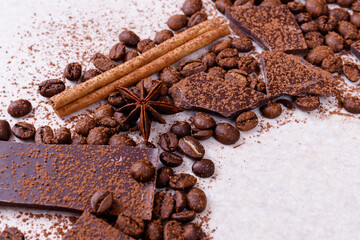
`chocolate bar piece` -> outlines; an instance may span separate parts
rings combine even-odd
[[[123,147],[80,145],[58,145],[26,144],[0,141],[0,204],[14,206],[19,206],[40,208],[69,211],[81,212],[88,208],[91,197],[95,192],[101,189],[109,190],[114,194],[114,198],[120,200],[114,205],[118,208],[112,211],[117,213],[126,209],[146,220],[150,220],[151,216],[155,189],[155,178],[145,183],[139,183],[130,176],[130,169],[133,163],[139,160],[148,159],[157,169],[158,161],[158,150],[132,147]]]
[[[236,34],[243,34],[251,38],[260,45],[263,49],[268,50],[281,51],[296,54],[306,54],[307,50],[307,46],[301,30],[289,8],[285,5],[280,5],[276,6],[257,6],[245,7],[239,6],[227,8],[226,15],[230,21],[230,26]]]
[[[335,81],[330,73],[315,66],[309,63],[302,58],[301,57],[280,52],[264,51],[261,56],[261,62],[264,73],[268,97],[273,98],[285,94],[296,96],[306,94],[311,94],[325,96],[332,96],[336,95],[336,89],[334,83]]]
[[[101,219],[96,217],[86,210],[76,222],[72,229],[64,236],[63,240],[90,240],[88,239],[95,240],[134,240],[130,237]]]
[[[353,54],[360,60],[360,40],[355,42],[351,45],[351,47],[350,52]]]
[[[267,96],[263,93],[247,87],[243,87],[243,85],[237,81],[225,80],[209,74],[203,73],[199,73],[184,79],[174,84],[169,90],[169,92],[174,101],[174,104],[179,107],[190,110],[202,110],[218,114],[230,118],[237,117],[242,112],[265,104],[268,100]]]

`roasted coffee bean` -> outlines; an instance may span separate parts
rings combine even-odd
[[[189,18],[188,25],[187,25],[189,28],[194,26],[198,24],[207,20],[208,16],[205,12],[197,12],[194,14]]]
[[[180,166],[183,162],[183,158],[180,156],[176,154],[167,152],[162,152],[160,155],[160,160],[165,166],[172,167],[176,167]]]
[[[127,51],[124,58],[124,62],[126,62],[138,56],[139,56],[139,54],[137,50],[130,50],[128,51]]]
[[[120,92],[117,91],[110,93],[107,99],[107,103],[114,107],[118,108],[122,107],[125,103],[125,101]]]
[[[301,26],[300,27],[303,33],[311,32],[315,32],[318,31],[318,26],[317,22],[311,21],[312,22],[308,22],[301,24]]]
[[[312,20],[311,15],[308,13],[299,13],[296,17],[296,21],[300,24],[304,23],[309,22]]]
[[[236,48],[239,52],[248,52],[252,50],[253,49],[253,45],[251,39],[243,35],[239,35],[238,37],[232,39],[232,47]]]
[[[258,125],[258,118],[256,114],[252,111],[248,111],[240,114],[236,119],[235,124],[237,128],[241,131],[248,131],[254,128]]]
[[[191,126],[188,122],[182,121],[181,122],[177,122],[174,124],[172,126],[170,130],[172,132],[179,137],[182,137],[187,136],[191,134]]]
[[[234,2],[234,6],[254,6],[255,4],[255,0],[237,0]]]
[[[187,224],[183,227],[184,231],[184,236],[185,240],[198,240],[202,239],[203,235],[203,233],[200,227],[199,227],[193,223],[188,223],[190,224]]]
[[[184,240],[184,230],[180,223],[174,220],[170,220],[172,221],[167,222],[164,228],[164,240],[176,240],[174,239]]]
[[[186,197],[184,193],[182,191],[176,190],[174,194],[175,206],[175,212],[181,212],[185,209],[186,205]]]
[[[351,7],[351,11],[352,10],[355,12],[360,12],[360,2],[358,1],[356,2],[354,2]]]
[[[141,84],[143,84],[146,91],[148,93],[158,84],[161,82],[157,79],[153,78],[144,78],[136,85],[139,89],[141,88]],[[164,83],[160,91],[160,95],[167,95],[168,89],[168,88]]]
[[[151,162],[147,160],[139,160],[132,165],[131,170],[131,174],[136,181],[141,182],[146,182],[153,178],[153,177],[155,174],[155,168]]]
[[[304,33],[304,37],[307,45],[309,49],[312,49],[316,47],[321,46],[324,42],[324,38],[322,34],[318,32],[309,32],[305,34]]]
[[[356,26],[358,29],[360,26],[360,13],[358,12],[354,12],[351,16],[350,20],[352,24]]]
[[[172,30],[175,31],[179,30],[187,26],[188,22],[188,17],[185,15],[181,14],[177,14],[170,17],[167,22],[168,27]]]
[[[81,82],[84,82],[96,76],[102,74],[100,73],[102,72],[97,69],[90,69],[88,70],[83,72],[83,74],[81,78]]]
[[[296,105],[300,110],[305,111],[312,111],[317,109],[320,105],[320,101],[319,96],[311,95],[306,95],[304,96],[300,96],[296,97],[295,102]]]
[[[118,61],[122,60],[125,56],[125,54],[126,48],[124,43],[121,42],[116,44],[110,49],[109,56],[109,57],[111,60]]]
[[[208,70],[208,75],[216,76],[217,77],[221,78],[225,78],[226,72],[223,68],[219,67],[213,67]]]
[[[171,219],[174,220],[181,222],[189,222],[195,219],[196,213],[193,211],[184,211],[182,212],[174,213],[171,215]]]
[[[40,83],[39,86],[39,91],[40,95],[44,96],[49,98],[65,90],[65,83],[58,79],[49,79],[51,80],[46,80]]]
[[[331,73],[341,72],[343,66],[341,57],[337,55],[331,55],[329,56],[323,60],[321,67],[323,69],[330,72]]]
[[[235,48],[228,48],[223,50],[217,55],[216,60],[217,64],[221,67],[225,69],[229,69],[236,68],[238,64],[238,60],[239,58],[238,54],[239,54],[237,49]]]
[[[297,14],[305,11],[305,5],[303,3],[299,2],[292,2],[294,1],[287,3],[287,5],[292,13]]]
[[[140,237],[143,233],[145,228],[145,224],[140,216],[134,216],[133,214],[127,213],[121,213],[118,217],[116,222],[116,226],[125,234],[135,238],[140,238]]]
[[[346,96],[342,102],[342,104],[345,110],[351,113],[355,114],[359,114],[360,112],[360,98],[356,97],[348,96],[347,98]]]
[[[146,149],[149,148],[158,148],[151,142],[142,142],[136,145],[137,147]]]
[[[113,117],[114,115],[114,110],[112,106],[108,104],[101,106],[95,110],[94,115],[94,119],[97,121],[104,117]]]
[[[169,185],[170,187],[171,188],[175,190],[185,190],[189,189],[195,185],[197,181],[196,177],[193,176],[189,174],[181,173],[179,174],[177,174],[170,177]]]
[[[100,126],[102,126],[110,128],[116,128],[118,124],[115,118],[113,117],[106,116],[102,118],[98,121],[98,122]]]
[[[34,126],[31,124],[24,122],[18,122],[12,127],[12,131],[13,135],[20,139],[26,140],[31,139],[33,139],[36,131]]]
[[[164,30],[157,32],[155,36],[154,41],[156,44],[160,44],[173,37],[174,35],[172,31],[168,30]]]
[[[331,31],[335,30],[336,29],[338,20],[337,19],[333,17],[321,16],[316,20],[318,24],[318,28],[321,33],[326,34]]]
[[[175,151],[178,145],[178,141],[177,137],[174,133],[170,132],[161,134],[159,144],[164,151],[171,152]]]
[[[230,0],[216,0],[215,3],[216,8],[222,13],[224,14],[225,13],[225,9],[232,6],[232,4]]]
[[[239,69],[244,71],[249,74],[250,74],[258,69],[259,69],[259,64],[254,57],[247,55],[245,55],[240,57],[238,63],[238,67]]]
[[[206,194],[200,189],[195,187],[191,189],[190,189],[188,193],[186,195],[187,205],[188,209],[195,211],[196,213],[200,213],[204,211],[206,207],[207,203],[207,201]]]
[[[349,21],[350,19],[350,15],[348,11],[342,8],[334,8],[329,11],[329,16],[332,17],[333,17],[339,21]]]
[[[161,188],[168,187],[169,185],[169,183],[170,177],[174,175],[174,171],[169,167],[163,167],[159,169],[158,169],[157,173],[156,186],[157,188]]]
[[[216,123],[214,119],[209,115],[205,113],[199,112],[195,114],[193,118],[193,123],[196,127],[197,128],[202,130],[209,129],[215,127]]]
[[[109,210],[113,203],[113,194],[110,192],[106,190],[100,190],[96,192],[95,193],[92,197],[90,202],[91,208],[92,213],[100,215],[103,214]]]
[[[78,81],[76,80],[80,79],[82,71],[82,67],[79,63],[75,62],[71,63],[69,63],[65,68],[64,73],[64,77],[69,80],[72,81]]]
[[[114,113],[114,117],[117,122],[119,125],[119,129],[122,131],[128,131],[131,127],[131,125],[127,124],[124,123],[125,119],[126,119],[126,115],[125,115],[122,113],[117,111]]]
[[[194,74],[202,72],[205,72],[207,68],[200,59],[187,59],[183,61],[182,61],[179,66],[181,75],[184,77],[188,77]]]
[[[3,240],[24,240],[25,238],[22,232],[16,228],[14,227],[9,227],[11,228],[6,228],[0,235],[0,239]]]
[[[347,21],[339,21],[338,26],[338,33],[346,39],[357,39],[358,37],[358,31],[355,25]]]
[[[163,238],[163,227],[161,221],[162,220],[151,220],[153,221],[149,222],[147,226],[145,231],[145,235],[146,239],[151,240],[162,240]]]
[[[53,137],[54,137],[52,128],[49,126],[42,126],[37,129],[35,135],[35,141],[36,143],[49,144],[53,143]]]
[[[193,127],[192,130],[192,132],[191,136],[198,140],[206,140],[212,137],[213,135],[213,130],[211,129],[201,130],[195,127]]]
[[[54,133],[54,137],[52,143],[57,144],[71,144],[71,132],[68,128],[64,127],[62,127],[60,128],[55,130]]]
[[[336,0],[336,2],[339,6],[348,8],[352,6],[351,5],[357,1],[358,0]]]
[[[282,4],[280,0],[263,0],[259,6],[266,7],[271,7],[275,6],[280,5]]]
[[[275,102],[269,102],[269,103],[261,107],[260,106],[260,111],[263,116],[270,119],[273,119],[281,115],[282,111],[282,108],[280,104]]]
[[[114,146],[136,146],[136,144],[134,140],[128,136],[126,135],[119,134],[115,134],[109,139],[109,143],[107,144]]]
[[[96,121],[94,118],[86,116],[87,117],[81,118],[83,119],[78,120],[75,126],[75,132],[81,135],[86,136],[88,135],[89,131],[97,126]]]
[[[81,135],[75,134],[74,134],[72,138],[72,144],[75,145],[84,145],[88,142],[86,142],[86,137]]]
[[[216,64],[216,54],[211,52],[210,52],[208,53],[207,53],[202,56],[202,60],[203,62],[207,67],[208,68],[214,67]]]
[[[103,127],[97,127],[90,130],[88,135],[87,138],[87,144],[92,145],[105,145],[108,143],[110,132],[111,134],[110,129]]]
[[[119,38],[120,42],[123,42],[126,46],[131,47],[136,47],[140,39],[133,31],[128,30],[124,30],[119,34]]]
[[[190,136],[186,136],[182,138],[178,141],[179,150],[187,156],[196,160],[198,160],[202,159],[205,153],[205,150],[203,146],[199,141],[194,138]]]
[[[216,55],[220,53],[223,50],[229,48],[231,48],[232,44],[231,40],[224,39],[226,40],[222,40],[213,45],[210,49],[210,52],[212,52],[216,54]]]
[[[201,160],[194,162],[193,167],[192,165],[192,170],[195,175],[202,178],[206,178],[211,177],[214,173],[215,169],[215,165],[214,164],[211,160],[207,159],[201,159]]]
[[[19,118],[24,116],[31,112],[32,108],[32,107],[31,103],[27,100],[23,99],[18,99],[18,100],[11,102],[7,110],[10,115],[15,118]]]
[[[308,13],[309,13],[313,16],[312,17],[316,18],[322,15],[328,15],[329,11],[327,3],[325,0],[306,0],[305,3],[305,7]]]
[[[202,0],[185,0],[184,4],[183,2],[182,10],[185,14],[186,15],[190,17],[190,16],[199,11],[202,9]]]
[[[9,140],[9,139],[11,135],[11,128],[9,124],[6,120],[0,120],[0,140],[5,141]]]
[[[346,62],[343,66],[342,70],[345,76],[352,82],[357,82],[360,78],[360,66],[354,63],[350,62]]]
[[[235,81],[240,84],[240,85],[244,87],[248,87],[250,85],[250,81],[248,77],[248,74],[242,70],[237,69],[233,69],[229,71],[228,71],[225,76],[225,80],[231,81]]]
[[[325,42],[327,46],[329,46],[332,50],[333,52],[337,53],[342,51],[344,47],[344,40],[342,36],[335,32],[330,32],[326,35],[325,40]]]
[[[137,49],[140,53],[144,53],[154,47],[155,47],[155,42],[150,39],[143,39],[145,40],[141,40],[137,45]]]
[[[169,218],[173,212],[174,206],[174,199],[170,192],[161,191],[160,192],[156,192],[154,199],[153,215],[153,219],[158,219],[165,220]]]
[[[309,52],[306,58],[311,64],[317,65],[321,65],[322,61],[330,55],[333,55],[333,52],[330,47],[326,46],[319,46],[309,51]]]
[[[100,53],[96,53],[93,57],[93,63],[95,67],[99,70],[103,72],[107,71],[115,67],[116,67],[116,63],[106,56]]]
[[[160,75],[160,80],[164,82],[165,84],[170,85],[171,85],[179,81],[181,78],[180,72],[176,69],[172,67],[168,67],[163,69]]]
[[[239,140],[240,136],[240,133],[237,128],[228,123],[220,123],[216,125],[216,126],[214,134],[215,139],[217,140],[221,143],[225,145],[230,145],[235,143]]]

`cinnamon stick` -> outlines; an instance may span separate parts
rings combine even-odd
[[[202,34],[194,39],[189,41],[151,62],[141,67],[127,75],[87,95],[80,98],[69,104],[55,110],[60,117],[63,117],[82,109],[105,98],[118,87],[127,87],[137,83],[142,79],[150,76],[175,63],[184,57],[208,45],[216,40],[229,34],[230,34],[230,30],[226,24],[221,24],[218,28]]]
[[[161,44],[130,60],[91,79],[85,82],[75,86],[65,91],[50,98],[50,103],[54,109],[58,109],[98,89],[103,87],[112,82],[128,74],[138,68],[158,58],[172,50],[197,37],[206,32],[216,29],[221,23],[221,19],[215,18],[201,23],[178,34]]]

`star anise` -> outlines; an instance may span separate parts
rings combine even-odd
[[[128,89],[122,87],[118,89],[121,93],[130,103],[127,104],[119,109],[117,110],[125,113],[130,112],[126,119],[124,120],[124,124],[136,122],[140,117],[140,130],[143,137],[146,142],[150,136],[151,122],[153,120],[162,124],[167,123],[158,111],[168,114],[174,114],[178,112],[182,111],[182,109],[172,104],[162,101],[156,101],[160,94],[161,89],[163,85],[163,81],[160,81],[149,91],[147,95],[144,86],[143,80],[140,85],[140,96],[138,96]]]

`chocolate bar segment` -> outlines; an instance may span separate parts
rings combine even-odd
[[[284,94],[296,96],[307,94],[311,94],[323,96],[333,96],[337,93],[335,85],[335,81],[330,73],[319,68],[309,63],[302,58],[301,57],[280,52],[264,51],[261,56],[261,62],[264,73],[268,97],[270,98],[274,98]]]
[[[96,146],[86,145],[58,145],[26,144],[10,142],[0,142],[0,204],[6,205],[30,207],[69,211],[81,212],[88,208],[91,197],[98,190],[105,189],[113,193],[115,199],[119,199],[112,211],[117,213],[126,209],[146,220],[150,220],[151,216],[155,189],[155,178],[145,183],[139,183],[130,176],[130,169],[133,163],[139,160],[148,159],[156,168],[158,164],[158,150],[129,147]]]
[[[354,55],[360,60],[360,40],[355,42],[351,45],[351,47],[350,52]]]
[[[209,74],[203,73],[199,73],[184,79],[174,84],[168,91],[173,99],[176,106],[189,110],[200,110],[215,113],[228,118],[233,118],[238,116],[242,112],[265,104],[269,100],[265,94],[250,88],[245,87],[240,83],[236,81],[225,80]]]
[[[226,15],[230,21],[230,26],[236,34],[243,34],[251,38],[261,46],[265,50],[283,51],[284,52],[296,54],[306,54],[307,50],[307,46],[301,30],[294,17],[286,5],[279,5],[275,6],[257,6],[245,7],[239,6],[227,8]]]
[[[130,237],[121,232],[120,230],[112,226],[106,222],[99,218],[97,218],[89,212],[85,211],[77,221],[75,224],[63,238],[65,240],[90,240],[88,239],[95,240],[134,240]]]

